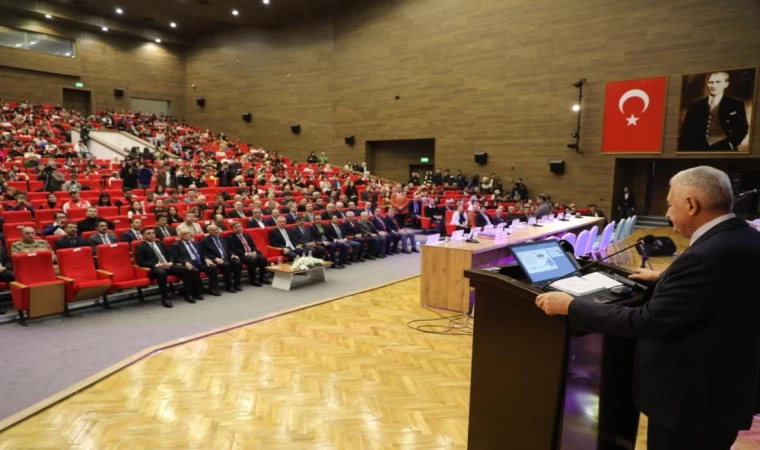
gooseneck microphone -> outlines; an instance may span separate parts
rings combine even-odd
[[[611,257],[638,246],[644,242],[641,238],[635,242],[635,243],[605,257],[595,261],[592,263],[578,269],[563,276],[553,280],[538,287],[539,290],[543,290],[558,281],[569,277],[572,275],[579,273],[582,273],[590,268],[595,266]]]
[[[756,194],[760,193],[760,189],[755,189],[751,190],[742,192],[737,195],[736,196],[733,203],[735,204],[740,201],[752,195],[756,195]]]

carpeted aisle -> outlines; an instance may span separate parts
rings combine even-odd
[[[381,260],[355,264],[343,270],[327,269],[327,281],[295,288],[291,291],[274,290],[269,286],[258,288],[246,285],[241,293],[233,294],[224,293],[222,297],[206,296],[206,300],[191,304],[174,297],[174,308],[166,309],[160,306],[157,296],[151,296],[148,305],[135,302],[124,303],[109,311],[98,308],[77,312],[72,319],[55,316],[48,319],[34,321],[26,328],[13,324],[3,324],[0,330],[0,420],[17,412],[116,363],[145,348],[249,319],[384,284],[420,273],[420,254],[400,254]]]

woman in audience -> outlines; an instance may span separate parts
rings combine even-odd
[[[345,189],[344,194],[348,199],[353,201],[357,201],[358,197],[358,192],[355,186],[354,182],[347,178],[347,182],[345,184],[346,188]]]
[[[98,200],[96,204],[97,207],[108,207],[113,206],[110,196],[111,195],[106,192],[101,192],[99,196]]]
[[[170,195],[166,192],[166,188],[165,185],[160,184],[158,185],[157,185],[154,191],[156,198],[166,198]]]
[[[225,213],[225,208],[224,204],[218,204],[213,207],[212,216],[220,215],[224,218],[228,218],[226,211]]]
[[[57,198],[54,193],[49,193],[46,200],[44,203],[39,204],[39,209],[61,209],[62,205],[58,203]]]
[[[141,202],[139,201],[133,201],[130,207],[127,212],[128,217],[131,218],[135,215],[144,215],[145,211]]]
[[[171,225],[175,223],[179,223],[183,222],[183,220],[179,215],[177,207],[173,205],[172,205],[168,207],[167,217],[168,219],[168,224]]]
[[[316,153],[312,151],[308,157],[307,159],[307,163],[312,164],[317,163],[318,161],[318,159]]]

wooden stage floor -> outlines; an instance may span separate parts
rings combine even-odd
[[[472,338],[468,336],[444,336],[414,331],[406,325],[411,320],[437,316],[419,306],[419,277],[176,346],[141,360],[0,434],[0,449],[116,449],[352,449],[466,449]],[[760,450],[760,420],[753,431],[742,435],[734,450]],[[645,449],[645,421],[642,421],[639,449]],[[640,262],[631,251],[631,266]],[[654,265],[668,264],[658,259]]]

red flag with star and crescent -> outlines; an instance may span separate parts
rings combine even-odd
[[[653,78],[608,82],[606,86],[602,143],[602,153],[658,153],[662,151],[662,146],[667,90],[667,76]]]

